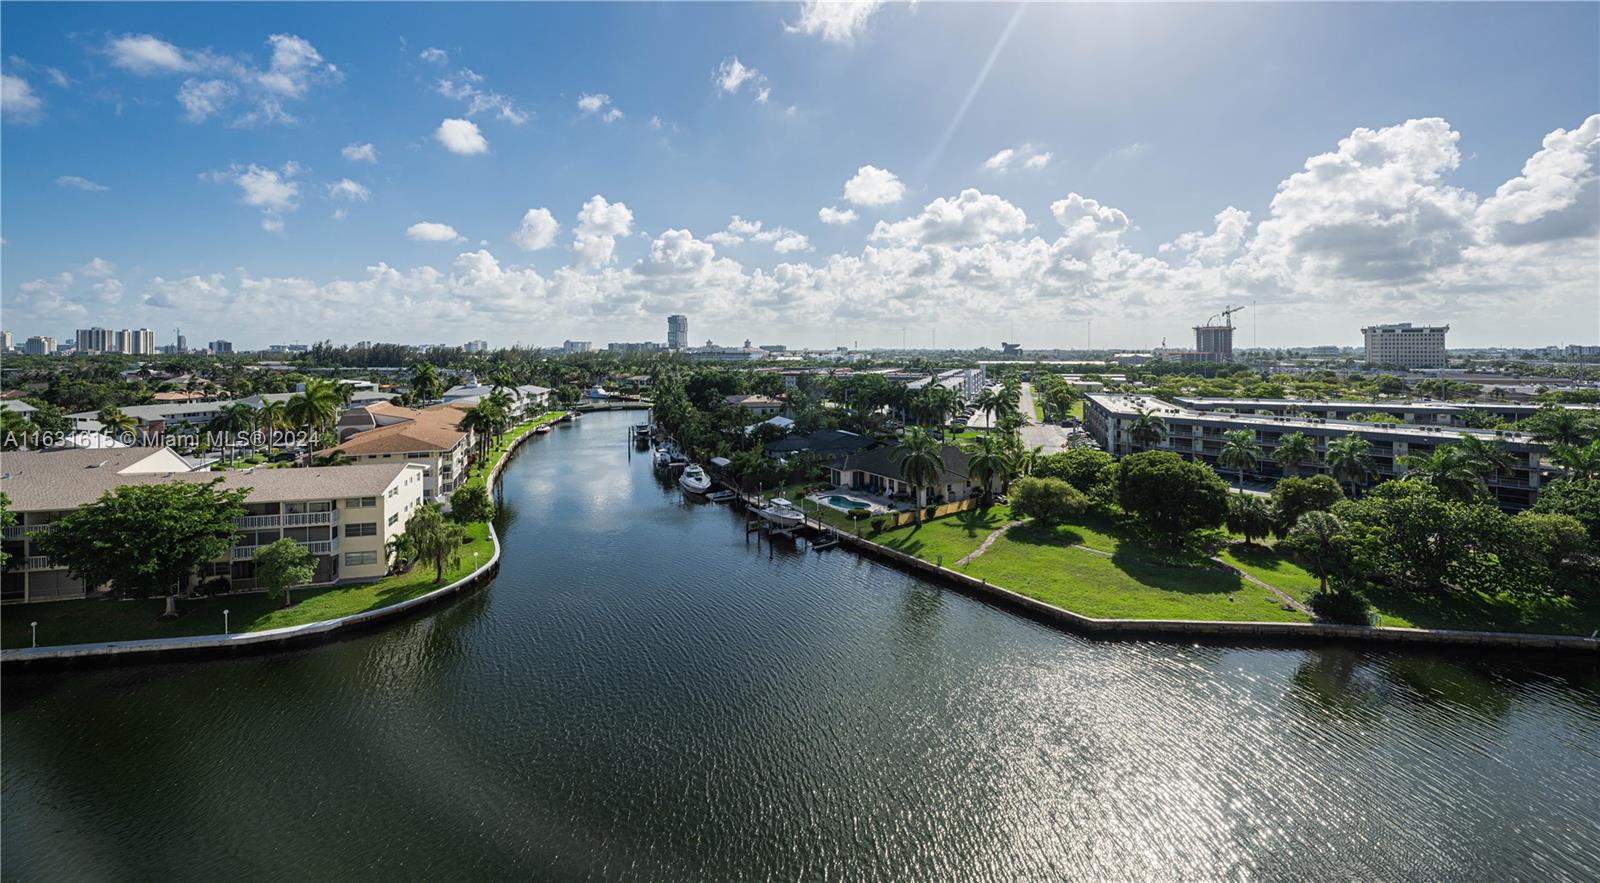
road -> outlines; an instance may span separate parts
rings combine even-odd
[[[1031,383],[1022,383],[1018,408],[1025,420],[1019,431],[1019,435],[1024,447],[1030,449],[1037,447],[1045,454],[1057,453],[1068,449],[1068,430],[1060,426],[1036,422],[1034,418],[1034,399]]]

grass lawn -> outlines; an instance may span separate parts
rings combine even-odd
[[[869,536],[873,541],[906,554],[937,563],[942,559],[945,566],[954,567],[956,561],[975,550],[990,534],[1012,518],[1009,508],[1003,505],[997,505],[984,509],[974,509],[930,521],[920,525],[911,525]]]
[[[1308,618],[1297,611],[1283,609],[1280,601],[1265,590],[1193,556],[1165,555],[1149,550],[1110,523],[1089,526],[1067,525],[1051,528],[1022,524],[1003,535],[986,553],[967,566],[966,572],[1017,592],[1084,615],[1105,618],[1158,619],[1193,619],[1306,622]],[[1074,547],[1080,544],[1100,549],[1109,542],[1116,547],[1110,557]]]
[[[1268,545],[1236,543],[1219,554],[1220,558],[1231,565],[1275,587],[1297,600],[1304,602],[1317,590],[1319,583],[1317,577],[1279,554]]]
[[[446,571],[443,581],[435,581],[432,567],[417,566],[407,573],[364,584],[295,590],[290,593],[296,604],[287,608],[262,593],[244,593],[180,601],[181,618],[169,623],[156,619],[165,609],[164,598],[131,601],[87,600],[44,602],[6,607],[0,622],[0,647],[10,649],[30,646],[29,622],[39,621],[39,646],[221,634],[224,608],[229,610],[229,625],[233,632],[255,631],[314,622],[383,607],[413,598],[467,575],[493,554],[487,524],[479,523],[467,527],[471,542],[462,546],[461,564]]]
[[[1496,595],[1475,591],[1428,594],[1380,586],[1369,586],[1364,592],[1382,618],[1383,625],[1429,628],[1581,635],[1586,636],[1600,627],[1600,597],[1576,601],[1563,598],[1523,597],[1507,593]]]

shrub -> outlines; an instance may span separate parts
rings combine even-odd
[[[880,515],[871,519],[871,526],[873,534],[880,533],[885,529],[886,523],[886,518]]]
[[[1108,492],[1113,483],[1113,474],[1115,462],[1111,456],[1103,451],[1091,448],[1076,448],[1067,451],[1040,457],[1033,467],[1033,477],[1059,479],[1065,481],[1084,494],[1093,498],[1097,490],[1105,488]]]
[[[1336,623],[1355,625],[1367,625],[1370,621],[1369,616],[1370,606],[1365,598],[1356,592],[1347,588],[1336,588],[1325,591],[1319,591],[1312,594],[1309,600],[1309,606],[1318,618]]]
[[[1164,536],[1176,546],[1189,531],[1224,524],[1228,510],[1229,488],[1211,468],[1202,463],[1188,461],[1173,452],[1150,451],[1128,455],[1118,462],[1116,472],[1117,495],[1124,509],[1135,515],[1150,529]]]
[[[1081,492],[1064,480],[1052,478],[1030,478],[1019,479],[1011,488],[1011,505],[1014,513],[1028,517],[1045,526],[1053,526],[1064,522],[1083,511],[1087,505],[1087,499]]]
[[[1326,511],[1345,497],[1337,481],[1328,475],[1316,475],[1307,478],[1289,477],[1280,480],[1274,487],[1271,493],[1273,512],[1273,531],[1280,537],[1286,536],[1301,516],[1309,511]]]
[[[1230,495],[1226,526],[1230,530],[1243,535],[1247,543],[1254,543],[1256,538],[1266,536],[1273,524],[1272,509],[1264,498],[1242,492]]]
[[[490,521],[494,515],[494,508],[485,488],[478,484],[469,484],[458,489],[450,496],[452,520],[464,524]]]

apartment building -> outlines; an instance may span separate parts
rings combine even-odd
[[[424,468],[423,499],[430,501],[442,500],[457,488],[466,475],[473,442],[470,433],[459,428],[463,409],[450,405],[439,405],[424,409],[403,408],[387,403],[377,403],[352,409],[340,418],[339,431],[342,439],[336,447],[319,452],[325,455],[337,450],[358,463],[408,462]]]
[[[1176,404],[1199,411],[1231,411],[1244,414],[1267,412],[1275,416],[1301,416],[1335,420],[1348,420],[1359,414],[1380,414],[1396,418],[1405,423],[1427,425],[1460,425],[1463,418],[1469,411],[1479,411],[1497,418],[1502,422],[1511,422],[1530,417],[1546,406],[1521,402],[1469,402],[1411,401],[1407,402],[1319,401],[1264,399],[1177,397],[1171,400]],[[1600,407],[1586,405],[1563,405],[1571,409],[1600,412]]]
[[[266,469],[220,473],[190,471],[190,464],[169,448],[124,448],[108,450],[61,450],[7,453],[0,484],[20,522],[4,529],[3,540],[8,559],[0,585],[0,603],[85,598],[97,589],[72,578],[67,570],[35,552],[30,533],[49,529],[47,525],[119,486],[180,481],[207,482],[220,478],[225,489],[248,489],[247,514],[235,521],[240,533],[228,554],[206,566],[200,578],[225,577],[232,590],[255,590],[254,550],[285,537],[296,541],[318,557],[313,585],[374,580],[388,572],[385,544],[403,531],[422,501],[425,482],[422,466],[408,462],[324,468]]]
[[[1258,475],[1274,480],[1284,473],[1269,457],[1283,436],[1302,431],[1315,442],[1319,463],[1300,465],[1298,473],[1327,472],[1320,460],[1330,441],[1352,434],[1371,442],[1371,455],[1380,480],[1401,477],[1406,471],[1401,459],[1409,455],[1426,456],[1439,447],[1457,442],[1463,434],[1504,443],[1517,463],[1510,474],[1492,476],[1488,485],[1497,503],[1512,510],[1532,506],[1541,483],[1539,458],[1547,448],[1524,433],[1439,426],[1345,422],[1315,417],[1264,415],[1200,410],[1148,396],[1096,393],[1085,396],[1084,427],[1107,452],[1118,457],[1137,451],[1131,436],[1131,427],[1143,412],[1153,412],[1167,423],[1167,433],[1152,449],[1171,451],[1215,466],[1224,442],[1225,432],[1249,429],[1266,456],[1257,466]]]
[[[1445,338],[1450,326],[1415,326],[1410,323],[1368,326],[1361,329],[1365,340],[1365,361],[1377,365],[1392,365],[1408,368],[1441,368],[1447,365]]]
[[[668,317],[667,322],[667,349],[677,351],[690,347],[689,330],[689,321],[687,315],[675,314]]]

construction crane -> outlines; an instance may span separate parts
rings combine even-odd
[[[1236,307],[1229,305],[1222,311],[1208,318],[1206,322],[1207,327],[1215,325],[1215,320],[1221,318],[1227,327],[1232,327],[1231,318],[1232,315],[1245,309],[1243,305]]]

